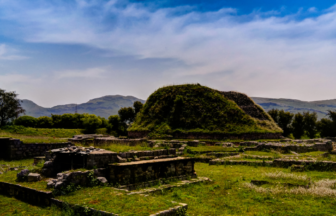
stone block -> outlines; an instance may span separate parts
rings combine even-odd
[[[41,175],[37,173],[29,173],[28,178],[28,182],[34,182],[42,180],[41,179]]]
[[[97,177],[97,180],[102,184],[107,184],[108,182],[106,178],[104,177]]]

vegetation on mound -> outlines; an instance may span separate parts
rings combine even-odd
[[[247,133],[278,133],[282,131],[268,115],[263,110],[263,115],[267,117],[267,120],[262,120],[252,117],[239,107],[234,101],[227,98],[218,91],[198,84],[187,84],[183,85],[169,86],[159,89],[150,95],[143,108],[136,117],[135,121],[128,130],[131,131],[148,131],[159,134],[171,134],[175,132],[191,132],[214,133],[232,133],[236,134]]]

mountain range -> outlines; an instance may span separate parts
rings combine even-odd
[[[133,106],[134,101],[139,101],[143,103],[146,101],[132,96],[110,95],[111,96],[106,96],[89,100],[88,102],[80,104],[73,104],[59,105],[49,108],[45,108],[38,105],[32,101],[24,99],[21,104],[26,111],[26,115],[37,117],[44,116],[51,116],[51,114],[75,113],[77,108],[77,113],[85,113],[94,114],[103,117],[107,118],[111,115],[115,115],[118,114],[118,110],[123,107],[128,107]]]
[[[76,108],[78,113],[86,113],[95,114],[99,116],[107,118],[111,115],[117,114],[119,109],[123,107],[128,107],[133,106],[134,101],[140,101],[143,103],[146,101],[132,96],[111,95],[102,97],[93,99],[85,103],[79,104],[73,104],[59,105],[49,108],[42,107],[30,100],[22,100],[22,106],[26,111],[26,115],[37,117],[42,116],[50,116],[53,114],[76,113]],[[336,110],[336,99],[329,100],[313,101],[309,102],[291,99],[280,99],[270,98],[252,97],[253,100],[267,111],[273,109],[282,109],[291,113],[306,112],[308,111],[317,113],[319,119],[327,117],[327,110]]]

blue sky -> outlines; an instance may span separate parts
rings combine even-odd
[[[170,1],[78,0],[0,0],[0,88],[19,93],[20,98],[29,99],[40,105],[48,107],[60,104],[85,102],[92,98],[116,94],[131,95],[144,99],[157,88],[165,85],[187,83],[198,83],[224,91],[240,91],[252,96],[312,100],[335,99],[336,86],[333,82],[336,78],[336,7],[332,1],[301,1],[289,0],[275,1],[257,0],[253,1],[225,0]]]

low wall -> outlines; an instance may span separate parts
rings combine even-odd
[[[176,139],[211,139],[220,140],[231,139],[248,140],[269,139],[279,139],[283,138],[282,134],[278,133],[255,133],[235,134],[214,133],[203,133],[193,132],[183,133],[177,132],[173,134],[173,138]],[[128,137],[133,138],[142,138],[147,137],[149,132],[145,131],[128,131]]]
[[[333,150],[333,142],[329,141],[324,143],[308,144],[289,144],[269,143],[265,143],[257,145],[259,146],[253,147],[248,147],[243,149],[246,151],[256,151],[269,150],[273,149],[275,150],[279,149],[279,150],[287,152],[292,151],[299,153],[303,153],[315,151],[329,151]]]
[[[139,161],[127,163],[113,164],[109,164],[108,169],[108,173],[109,182],[115,184],[125,185],[134,184],[156,180],[163,178],[172,177],[176,177],[184,175],[195,176],[194,165],[195,161],[191,158],[185,158],[177,157],[179,158],[160,159],[148,161]]]
[[[150,131],[128,131],[128,137],[131,138],[144,138],[148,136],[149,132]]]
[[[46,166],[46,163],[42,171],[44,175],[49,176],[53,176],[60,172],[61,172],[73,169],[86,168],[90,169],[95,168],[102,168],[107,167],[108,164],[113,163],[118,163],[119,161],[118,156],[123,159],[129,159],[133,160],[137,158],[141,160],[147,160],[156,158],[165,158],[176,157],[176,149],[161,149],[163,150],[145,151],[138,151],[119,153],[104,150],[98,151],[94,151],[88,154],[79,154],[75,152],[71,153],[55,152],[46,152],[46,159],[50,165]]]
[[[95,147],[97,147],[106,145],[117,144],[133,146],[140,144],[147,143],[147,139],[112,139],[101,137],[96,137],[93,142]]]
[[[26,158],[29,158],[37,156],[41,156],[45,155],[45,152],[52,149],[63,148],[68,146],[73,144],[69,143],[51,143],[29,144],[25,144],[21,141],[18,139],[17,139],[4,138],[0,139],[0,150],[1,148],[0,158],[8,160],[14,160]]]
[[[45,206],[49,206],[50,204],[50,200],[52,197],[52,192],[37,191],[37,190],[29,188],[14,184],[4,182],[0,182],[0,193],[4,195],[11,196],[34,205]]]

